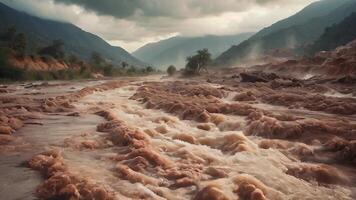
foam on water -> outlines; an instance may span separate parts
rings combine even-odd
[[[243,130],[246,125],[246,117],[220,114],[222,122],[217,125],[213,123],[203,124],[211,127],[209,131],[203,130],[199,128],[200,123],[192,120],[183,120],[178,116],[156,109],[148,109],[138,101],[129,99],[143,82],[133,82],[127,86],[103,92],[96,92],[81,99],[74,104],[81,117],[71,117],[63,115],[45,115],[41,121],[43,126],[28,125],[17,133],[34,147],[27,153],[32,154],[55,148],[62,151],[64,161],[70,172],[78,176],[91,181],[115,193],[116,199],[167,199],[174,200],[193,199],[195,194],[204,187],[211,185],[216,185],[228,199],[237,199],[236,191],[237,185],[245,180],[253,180],[264,190],[268,199],[321,199],[350,199],[351,188],[334,185],[321,185],[316,182],[309,182],[287,174],[288,167],[300,164],[279,151],[275,149],[262,149],[257,146],[262,138],[254,136],[245,136]],[[97,125],[106,121],[101,117],[93,114],[93,110],[107,110],[128,127],[142,131],[149,135],[149,143],[160,156],[173,163],[174,167],[183,165],[192,173],[201,173],[200,182],[184,187],[172,187],[164,181],[162,174],[165,170],[145,172],[148,177],[163,183],[159,184],[145,184],[138,182],[134,183],[119,176],[115,170],[117,163],[116,156],[126,150],[122,147],[116,146],[107,141],[105,148],[89,149],[78,149],[67,144],[67,142],[89,139],[106,140],[108,133],[100,133],[96,131]],[[1,185],[9,184],[0,193],[0,199],[26,199],[24,195],[34,190],[34,186],[38,185],[41,179],[39,174],[20,168],[25,171],[11,170],[16,165],[28,159],[24,153],[21,158],[9,156],[0,160],[1,171],[8,171],[7,175],[1,175]],[[253,107],[284,112],[288,111],[285,107],[262,104],[254,104]],[[22,187],[18,194],[9,194],[4,190],[16,185],[21,185]],[[300,110],[300,115],[321,116],[321,112]],[[221,100],[226,103],[231,103],[236,93],[232,93]],[[215,177],[208,175],[208,171],[212,169],[221,172],[220,177]],[[31,194],[27,199],[32,199]],[[221,87],[214,84],[216,88]]]
[[[268,189],[267,197],[271,199],[350,199],[350,190],[339,186],[325,187],[312,182],[308,182],[286,174],[287,166],[296,164],[277,150],[270,149],[266,150],[257,148],[258,137],[251,140],[243,135],[242,131],[226,131],[216,128],[209,131],[200,130],[196,128],[197,123],[192,121],[181,120],[177,117],[159,110],[146,109],[140,103],[127,99],[134,94],[136,88],[132,86],[122,88],[106,92],[91,95],[83,99],[78,106],[85,110],[85,105],[93,105],[99,102],[110,103],[110,109],[115,115],[119,119],[126,122],[128,126],[134,127],[144,131],[148,129],[153,130],[157,130],[163,133],[151,138],[152,144],[159,149],[166,149],[160,153],[172,160],[179,160],[184,153],[203,160],[211,160],[210,165],[203,168],[210,167],[220,168],[229,173],[227,177],[215,180],[205,180],[199,183],[200,186],[207,185],[213,183],[223,185],[224,194],[233,199],[235,194],[233,192],[235,179],[242,175],[246,175],[254,177],[261,181]],[[242,152],[232,152],[223,148],[224,137],[233,135],[242,138],[251,150]],[[156,186],[146,186],[139,184],[131,184],[127,182],[129,186],[129,190],[135,190],[150,196],[154,199],[160,199],[151,192],[157,189]],[[176,190],[164,188],[165,191],[173,195],[174,199],[181,199],[192,198],[190,195],[194,189],[189,187]],[[193,144],[173,138],[178,134],[187,134],[193,137],[198,141],[205,141],[206,145],[200,144]],[[234,119],[230,116],[224,116],[229,120]],[[119,189],[119,192],[123,195],[124,191]],[[170,120],[159,120],[163,117]],[[241,122],[242,118],[236,119]]]

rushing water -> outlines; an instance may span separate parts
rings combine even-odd
[[[247,144],[253,148],[253,152],[243,152],[235,154],[225,153],[220,147],[218,143],[229,142],[224,138],[229,138],[229,136],[244,137],[241,131],[226,131],[216,128],[208,132],[196,128],[197,123],[192,121],[182,120],[172,115],[159,110],[146,109],[140,103],[127,99],[134,94],[136,88],[134,85],[106,92],[93,94],[83,99],[77,106],[85,111],[89,106],[93,106],[98,104],[106,106],[115,114],[117,118],[126,122],[129,126],[138,128],[143,131],[148,130],[160,130],[163,134],[152,138],[153,145],[161,149],[169,149],[174,152],[188,152],[194,156],[204,159],[208,158],[214,160],[212,166],[230,171],[227,178],[216,180],[218,184],[224,185],[224,193],[233,199],[233,177],[237,176],[242,173],[254,176],[260,180],[275,192],[270,196],[277,199],[319,199],[348,199],[349,191],[340,187],[336,186],[332,189],[303,181],[292,176],[285,174],[285,164],[292,162],[277,150],[264,150],[257,148],[257,145],[251,140],[245,137]],[[186,133],[200,140],[211,140],[212,146],[191,144],[172,138],[176,135]],[[174,199],[190,199],[191,188],[186,189],[170,190],[168,191],[173,194]],[[142,191],[142,185],[138,184],[132,184],[126,183],[130,185],[129,190],[141,191],[154,199],[158,197],[151,192],[149,187]],[[179,160],[181,155],[175,155],[169,151],[162,154],[173,160]],[[236,123],[243,121],[243,118],[234,116],[224,116],[230,120],[235,120]],[[170,119],[168,122],[161,121],[162,117]],[[118,191],[123,194],[129,189],[125,188],[125,190]],[[203,185],[214,181],[206,181],[201,183]]]
[[[125,122],[127,126],[136,128],[143,132],[154,131],[160,133],[150,138],[150,142],[159,151],[161,155],[174,162],[179,162],[185,156],[199,160],[210,160],[210,166],[202,166],[203,170],[212,167],[223,170],[227,173],[226,177],[212,180],[206,179],[198,183],[198,187],[211,184],[220,185],[225,195],[232,199],[237,198],[234,193],[236,176],[251,176],[261,181],[268,189],[269,193],[268,197],[272,199],[350,199],[350,188],[338,186],[327,187],[311,182],[307,182],[285,173],[287,165],[296,164],[278,150],[258,148],[257,143],[263,138],[255,137],[244,137],[241,127],[246,122],[244,117],[228,115],[222,116],[226,119],[220,127],[213,126],[209,132],[197,128],[198,123],[190,120],[182,120],[178,117],[160,110],[147,109],[137,101],[129,99],[143,82],[132,82],[129,86],[103,92],[97,92],[82,99],[74,104],[81,116],[73,117],[62,114],[43,115],[39,122],[43,125],[27,125],[15,134],[21,137],[28,145],[25,151],[0,156],[0,170],[7,173],[0,173],[0,199],[14,200],[21,199],[35,199],[33,195],[35,189],[42,181],[40,174],[30,170],[23,166],[24,162],[37,153],[51,149],[58,149],[62,151],[65,163],[72,173],[92,181],[114,192],[118,199],[135,199],[134,196],[143,196],[149,199],[164,199],[153,191],[161,190],[172,199],[191,199],[195,190],[195,186],[176,189],[163,186],[144,185],[140,183],[133,183],[117,176],[113,171],[116,163],[107,158],[115,156],[120,149],[107,141],[106,148],[92,150],[88,149],[79,149],[72,145],[79,141],[90,140],[99,140],[105,138],[106,133],[100,133],[96,131],[96,126],[106,120],[92,113],[92,111],[98,108],[112,112],[117,118]],[[230,149],[229,140],[238,138],[242,140],[251,150],[237,153]],[[183,134],[188,135],[199,141],[204,141],[205,145],[188,143],[176,138]],[[62,92],[82,87],[77,86],[69,87]],[[260,104],[255,107],[276,109]],[[240,123],[240,126],[226,128],[230,125]],[[224,102],[230,102],[232,95],[230,95]]]

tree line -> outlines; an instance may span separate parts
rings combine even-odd
[[[60,39],[53,40],[49,45],[40,48],[34,51],[29,52],[28,44],[26,34],[17,31],[15,27],[11,27],[4,32],[0,34],[0,79],[4,79],[19,80],[23,79],[38,80],[65,79],[88,78],[92,78],[94,74],[101,74],[105,76],[135,75],[146,74],[155,72],[154,68],[150,66],[144,68],[131,65],[124,61],[115,65],[99,53],[94,51],[91,54],[88,59],[84,60],[73,54],[67,54],[65,50],[65,42]],[[25,71],[12,67],[8,60],[12,56],[19,60],[27,58],[30,58],[35,61],[39,59],[46,63],[50,61],[57,61],[65,63],[70,67],[66,70],[50,71]]]

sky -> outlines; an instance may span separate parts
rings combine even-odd
[[[101,37],[111,44],[116,46],[120,46],[131,52],[148,43],[157,41],[179,35],[186,36],[219,35],[228,35],[246,32],[255,32],[297,12],[315,0],[0,0],[2,2],[14,8],[31,14],[39,17],[72,23],[86,31],[93,33]]]

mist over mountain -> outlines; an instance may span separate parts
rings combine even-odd
[[[320,1],[312,3],[308,6],[304,8],[299,12],[292,16],[277,22],[270,26],[262,29],[262,30],[257,33],[252,37],[250,38],[255,38],[262,37],[269,34],[295,25],[307,23],[310,20],[317,17],[321,17],[326,15],[330,13],[332,11],[340,6],[345,0],[323,0],[321,3]],[[349,1],[351,0],[347,0],[345,1]]]
[[[321,51],[328,51],[336,48],[340,46],[345,45],[350,42],[356,39],[356,12],[355,12],[350,15],[350,16],[346,18],[341,22],[332,26],[327,28],[321,37],[317,40],[316,40],[314,44],[309,47],[308,48],[308,53],[312,54]]]
[[[91,33],[85,31],[72,24],[39,18],[16,10],[9,7],[4,4],[0,3],[0,33],[5,31],[10,27],[15,27],[18,32],[22,32],[26,34],[28,45],[28,52],[37,52],[39,48],[49,45],[53,40],[60,39],[64,42],[65,50],[68,55],[73,54],[85,60],[88,60],[94,51],[103,55],[106,59],[110,60],[115,64],[119,64],[122,62],[126,62],[132,65],[139,66],[144,66],[145,64],[128,53],[127,51],[120,47],[112,46],[101,38]]]
[[[218,36],[210,35],[199,37],[183,37],[179,36],[171,38],[157,42],[148,44],[140,48],[133,53],[134,56],[145,62],[152,64],[157,67],[164,69],[170,65],[174,65],[180,68],[185,66],[186,58],[187,57],[195,53],[197,50],[207,48],[210,52],[214,58],[229,48],[233,44],[238,44],[243,41],[249,38],[254,33],[243,33],[239,34],[226,36]]]
[[[280,21],[262,30],[247,40],[238,45],[233,46],[228,50],[219,56],[215,61],[217,65],[226,65],[224,66],[232,65],[240,61],[258,57],[274,49],[295,49],[312,43],[318,39],[324,32],[325,28],[326,28],[340,22],[352,13],[356,11],[356,0],[325,0],[323,1],[319,1],[311,4],[296,14],[286,19]]]

